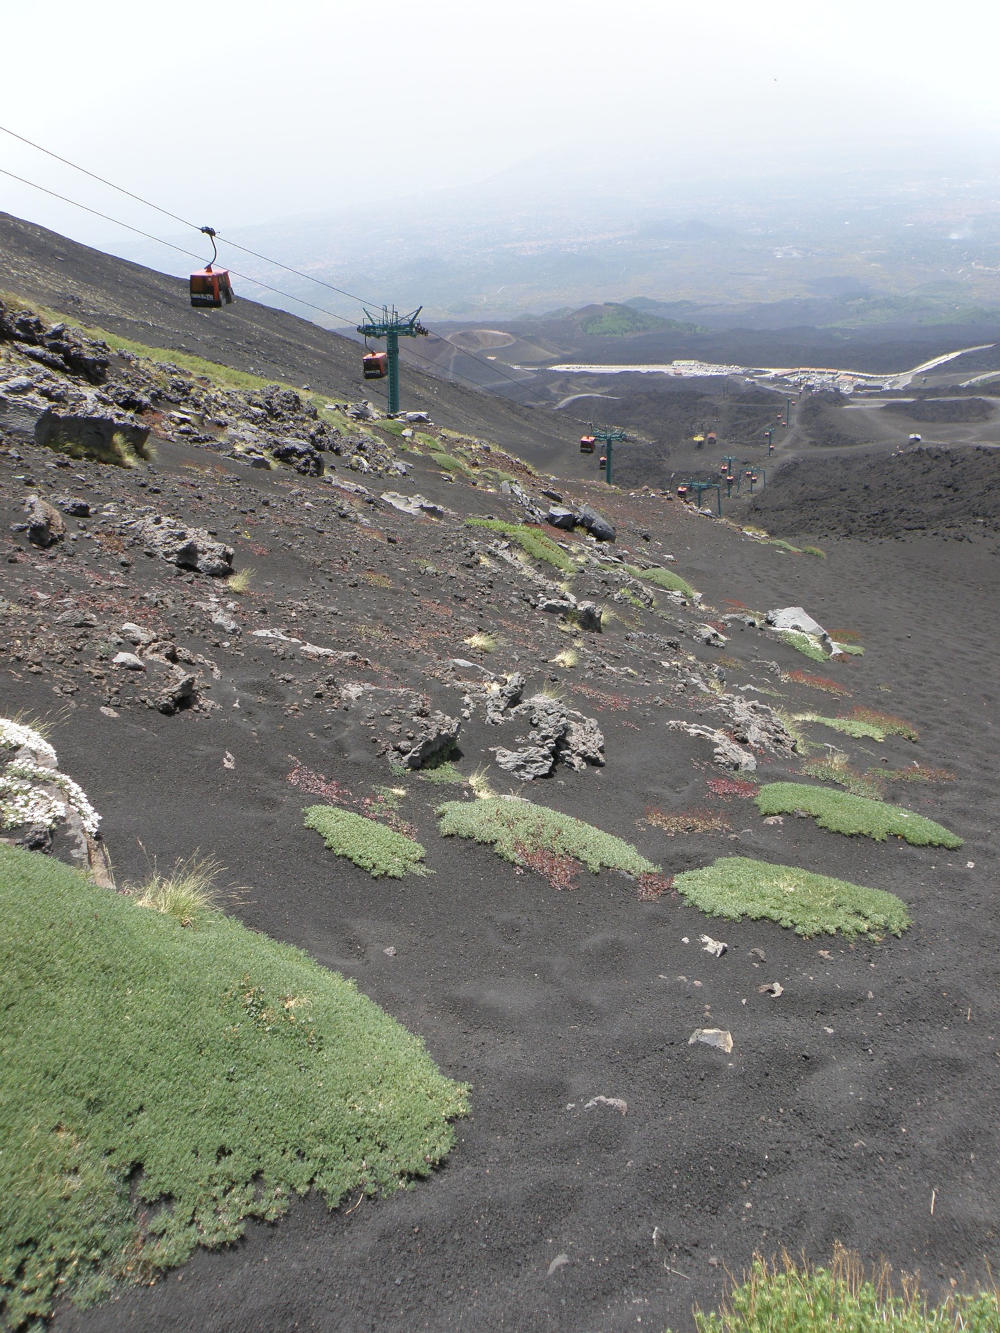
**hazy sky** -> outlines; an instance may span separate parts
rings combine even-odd
[[[82,5],[76,0],[5,6],[2,124],[185,218],[225,229],[295,214],[349,207],[356,217],[422,190],[476,182],[540,154],[568,173],[625,161],[640,175],[648,164],[717,163],[718,170],[865,154],[890,162],[926,144],[928,152],[989,142],[1000,124],[1000,82],[994,75],[1000,23],[992,6],[957,0],[943,6],[888,0],[714,2],[661,0],[458,0],[288,1],[282,5],[235,1]],[[161,236],[183,239],[183,229],[0,133],[0,167]],[[119,230],[0,174],[0,208],[112,250],[123,235]],[[182,273],[185,261],[164,250],[162,268]],[[201,251],[204,240],[191,231],[190,248]]]

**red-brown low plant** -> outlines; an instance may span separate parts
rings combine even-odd
[[[514,849],[519,862],[543,878],[556,890],[568,890],[577,888],[579,884],[580,863],[568,855],[562,855],[543,848],[529,848],[523,844],[517,844]]]
[[[648,807],[645,812],[645,819],[647,823],[662,830],[670,836],[711,832],[727,832],[730,828],[730,824],[721,814],[704,808],[683,812],[668,812],[656,807]]]
[[[648,902],[655,901],[662,897],[665,893],[673,891],[673,876],[653,871],[642,873],[637,877],[638,893],[639,901]]]
[[[706,784],[710,793],[716,796],[734,796],[745,798],[755,796],[758,790],[758,784],[745,779],[733,778],[714,777],[708,779]]]
[[[796,669],[782,674],[782,679],[787,682],[797,683],[821,690],[837,696],[850,696],[851,691],[835,680]]]

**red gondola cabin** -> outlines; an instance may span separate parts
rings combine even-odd
[[[384,352],[371,352],[363,355],[363,375],[365,379],[384,378],[388,372],[388,354]]]
[[[593,453],[595,449],[595,437],[591,435],[585,435],[580,437],[580,453]]]
[[[204,308],[219,308],[224,304],[230,304],[235,300],[228,271],[224,269],[214,269],[210,264],[203,269],[190,274],[190,302],[193,307]]]

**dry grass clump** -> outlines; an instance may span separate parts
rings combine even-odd
[[[463,643],[474,650],[489,654],[497,649],[499,641],[496,635],[485,631],[479,631],[464,639]]]
[[[212,856],[202,857],[196,852],[186,860],[178,861],[170,874],[165,875],[155,872],[141,885],[129,891],[137,905],[168,915],[185,927],[194,926],[208,914],[218,910],[215,881],[223,866]]]
[[[878,729],[883,735],[898,734],[912,741],[918,741],[920,732],[911,724],[904,719],[895,715],[856,705],[851,711],[850,718]]]
[[[880,774],[886,781],[893,782],[898,781],[920,783],[949,783],[957,780],[956,775],[945,768],[928,766],[915,761],[912,765],[902,769],[890,770],[885,770]]]
[[[706,780],[706,784],[710,794],[721,797],[734,796],[742,798],[746,798],[756,795],[760,784],[746,779],[721,777],[713,777]]]
[[[878,800],[884,795],[884,784],[881,774],[875,769],[862,773],[854,769],[848,764],[846,755],[839,752],[830,755],[806,760],[802,765],[802,773],[822,781],[834,783],[852,794]]]
[[[226,582],[227,592],[236,595],[245,595],[249,590],[251,583],[256,571],[253,567],[246,567],[231,574]]]

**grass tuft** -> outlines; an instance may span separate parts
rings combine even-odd
[[[846,755],[840,752],[836,752],[830,755],[806,760],[802,766],[802,772],[822,782],[831,782],[855,795],[880,800],[884,793],[884,782],[879,770],[872,770],[862,773],[850,767]]]
[[[251,583],[256,571],[253,567],[245,567],[229,576],[226,583],[227,592],[240,596],[245,595],[249,590]]]
[[[895,1282],[889,1265],[883,1262],[869,1272],[858,1255],[835,1243],[830,1267],[813,1267],[804,1260],[799,1266],[785,1253],[769,1262],[758,1254],[738,1285],[727,1295],[719,1312],[708,1314],[695,1310],[696,1333],[876,1333],[994,1333],[1000,1326],[1000,1297],[996,1290],[950,1296],[938,1306],[929,1306],[916,1277],[904,1276]]]
[[[425,848],[414,840],[376,821],[343,809],[326,805],[315,805],[304,809],[304,824],[321,835],[328,849],[338,856],[344,857],[376,878],[383,876],[401,878],[408,873],[422,875],[431,873],[423,863]]]
[[[801,811],[813,816],[820,827],[848,835],[861,834],[882,842],[890,835],[897,836],[916,846],[938,845],[953,849],[962,846],[962,840],[941,825],[902,807],[826,787],[783,782],[765,785],[756,797],[756,804],[761,814],[766,816]]]
[[[894,895],[791,866],[774,864],[741,857],[729,857],[716,860],[712,865],[675,875],[674,886],[684,899],[706,914],[732,920],[769,919],[806,937],[821,934],[866,935],[876,938],[887,932],[898,935],[911,923],[906,905]]]
[[[141,885],[129,890],[137,905],[167,915],[185,927],[197,925],[208,915],[218,910],[215,881],[222,867],[214,857],[201,857],[196,853],[184,861],[178,861],[170,875],[162,875],[156,872]]]
[[[485,653],[491,653],[495,651],[499,642],[497,636],[489,632],[479,631],[462,640],[465,645],[477,651]]]

